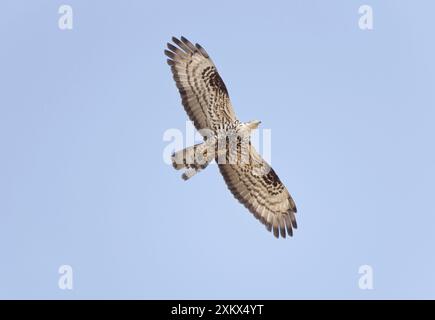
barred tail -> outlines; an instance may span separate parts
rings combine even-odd
[[[206,168],[213,159],[215,157],[208,153],[204,143],[198,144],[176,152],[171,156],[173,167],[177,170],[186,169],[182,176],[183,180],[187,180],[193,176],[200,171]]]

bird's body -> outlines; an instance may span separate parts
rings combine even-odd
[[[235,197],[249,209],[266,227],[269,231],[273,230],[275,237],[293,235],[292,229],[297,227],[295,218],[296,208],[294,201],[272,168],[264,161],[251,144],[250,137],[251,131],[258,127],[260,121],[240,122],[236,117],[231,104],[226,86],[219,75],[215,66],[206,51],[197,44],[195,46],[182,36],[180,40],[176,38],[171,39],[178,47],[168,43],[169,51],[165,49],[165,53],[169,58],[168,63],[171,67],[174,79],[179,90],[186,111],[196,128],[204,138],[204,142],[177,152],[172,157],[173,165],[177,170],[186,169],[182,177],[186,180],[207,167],[212,160],[216,161],[228,187]]]

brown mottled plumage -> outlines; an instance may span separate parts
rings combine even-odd
[[[222,154],[217,148],[213,154],[206,150],[205,145],[219,136],[219,133],[233,131],[239,133],[243,132],[248,134],[259,125],[258,121],[243,123],[237,120],[226,87],[209,55],[199,44],[194,45],[184,37],[178,39],[174,37],[173,41],[177,46],[170,43],[167,44],[169,50],[165,50],[165,54],[169,57],[167,61],[171,68],[176,85],[180,93],[183,105],[189,117],[193,122],[197,130],[208,129],[213,133],[213,137],[203,135],[206,142],[177,152],[172,156],[173,164],[176,169],[187,169],[182,178],[186,180],[206,167],[214,158],[228,187],[235,197],[258,219],[277,237],[293,236],[293,228],[297,228],[295,214],[297,210],[293,199],[274,171],[261,157],[249,143],[249,162],[240,161],[240,153],[235,162],[228,161],[223,163],[218,160],[218,154]],[[200,154],[205,160],[201,163],[195,163],[195,154]],[[225,150],[224,157],[227,161],[230,157],[230,154]]]

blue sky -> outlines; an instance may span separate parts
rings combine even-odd
[[[124,298],[241,298],[274,299],[327,298],[368,299],[397,298],[435,298],[435,214],[433,205],[435,173],[434,130],[435,108],[435,48],[433,40],[435,4],[431,1],[229,1],[211,2],[77,1],[2,1],[0,8],[0,174],[0,298],[53,298],[57,299]],[[183,35],[203,46],[213,58],[227,86],[238,117],[242,120],[261,119],[263,128],[272,129],[272,165],[293,196],[298,207],[298,229],[292,239],[277,240],[231,196],[215,165],[186,182],[161,159],[166,143],[162,135],[169,128],[184,130],[186,117],[162,51],[172,35]],[[358,8],[365,3],[373,7],[374,29],[366,32],[358,28]],[[74,17],[72,30],[58,29],[58,8],[63,4],[72,5]],[[60,290],[58,268],[67,264],[73,268],[74,290]],[[358,269],[362,264],[373,267],[373,290],[360,290]]]

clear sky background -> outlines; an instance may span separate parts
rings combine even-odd
[[[384,298],[435,298],[435,181],[435,88],[434,1],[306,1],[68,1],[10,1],[0,3],[0,298],[53,298],[57,299],[98,298],[255,298],[259,299],[326,298],[375,299]],[[272,164],[298,204],[298,229],[292,239],[277,240],[229,193],[215,164],[187,182],[161,158],[165,147],[162,134],[169,128],[184,130],[186,117],[163,52],[166,42],[174,35],[183,35],[207,48],[226,83],[237,114],[241,120],[261,119],[263,128],[272,129]],[[374,7],[374,30],[364,32],[358,28],[358,8],[365,3]],[[58,7],[63,4],[70,4],[74,11],[73,30],[58,29]],[[58,269],[62,264],[73,267],[74,290],[60,290]],[[374,290],[360,290],[358,268],[366,264],[373,267]]]

